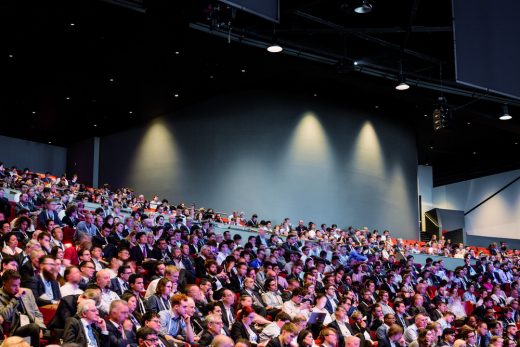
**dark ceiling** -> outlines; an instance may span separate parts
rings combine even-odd
[[[435,186],[520,167],[520,129],[519,102],[459,85],[454,82],[453,34],[451,28],[451,4],[449,0],[426,1],[412,0],[392,1],[374,0],[372,13],[361,15],[352,12],[359,0],[281,0],[281,23],[276,26],[276,37],[286,50],[281,54],[269,54],[264,48],[273,36],[274,24],[215,1],[129,0],[71,0],[39,1],[5,0],[0,3],[0,12],[3,38],[0,57],[2,92],[0,98],[1,134],[64,146],[92,136],[101,136],[142,124],[157,116],[167,114],[215,95],[247,89],[279,89],[326,100],[349,99],[413,127],[416,131],[419,164],[433,165]],[[432,125],[433,105],[440,95],[445,96],[453,114],[451,128],[435,132]],[[412,88],[401,92],[394,89],[401,66]],[[513,120],[498,121],[503,101],[509,103]]]

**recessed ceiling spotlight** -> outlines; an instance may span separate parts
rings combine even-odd
[[[465,124],[470,125],[471,125],[471,122],[468,122]]]
[[[10,58],[14,58],[14,55],[13,54],[9,54],[8,57]]]
[[[94,127],[97,127],[97,124],[93,124]]]
[[[129,111],[129,114],[133,114],[133,111]]]
[[[476,155],[478,153],[475,151],[471,154]]]
[[[112,78],[109,79],[110,82],[114,82],[114,79]]]
[[[375,105],[375,109],[379,109],[379,105]]]
[[[178,92],[177,94],[176,92],[174,95],[175,98],[178,98],[179,96]],[[210,78],[211,78],[211,77],[210,76]]]
[[[75,26],[75,23],[72,22],[71,24],[70,22],[70,26]]]
[[[424,114],[424,117],[428,117],[428,115],[426,114]]]
[[[434,146],[430,146],[430,149],[433,150],[434,148]]]
[[[516,145],[518,145],[518,142],[513,143]]]
[[[247,71],[245,69],[241,69],[241,72],[244,73]]]
[[[180,51],[175,51],[175,55],[179,55],[180,53]]]
[[[36,115],[36,111],[32,111],[33,116],[35,113]]]
[[[68,96],[64,99],[69,100],[70,100],[70,96],[69,98]]]
[[[48,140],[48,144],[51,144],[53,142],[49,141]]]
[[[317,97],[317,93],[314,93],[313,96],[316,97]]]
[[[212,79],[215,77],[212,75],[210,75],[209,78]]]
[[[353,65],[358,66],[359,65],[358,61],[354,61]]]

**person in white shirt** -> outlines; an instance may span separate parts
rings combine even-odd
[[[69,295],[74,295],[81,294],[84,292],[79,287],[81,280],[81,273],[79,269],[75,266],[70,266],[65,269],[64,277],[67,282],[60,287],[60,292],[62,297]]]
[[[285,324],[291,322],[291,317],[287,313],[283,312],[279,312],[276,316],[273,322],[269,324],[264,327],[260,334],[260,343],[268,341],[280,335],[281,331],[281,327]]]
[[[291,299],[285,302],[282,306],[282,311],[286,312],[292,319],[297,315],[302,315],[308,318],[309,316],[310,303],[308,302],[302,303],[302,300],[306,294],[306,290],[303,288],[298,288],[293,291]]]
[[[109,312],[110,304],[114,301],[120,299],[118,295],[110,289],[110,285],[111,281],[110,278],[110,274],[106,269],[96,272],[96,283],[101,289],[101,300],[99,308],[104,312]]]

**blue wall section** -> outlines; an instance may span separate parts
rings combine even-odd
[[[388,228],[396,235],[408,238],[418,238],[417,191],[417,161],[414,132],[395,122],[397,115],[375,115],[346,104],[318,103],[290,95],[274,95],[257,91],[216,98],[153,121],[148,126],[101,138],[100,184],[107,182],[115,186],[130,185],[150,198],[155,192],[169,199],[230,212],[234,210],[244,211],[248,216],[256,211],[262,219],[267,217],[278,223],[285,217],[290,217],[294,223],[300,218],[309,221],[383,229]]]
[[[66,160],[67,150],[66,148],[30,141],[8,137],[0,136],[0,159],[6,167],[10,167],[16,165],[19,170],[27,167],[34,172],[39,172],[43,173],[48,171],[58,176],[66,172]]]

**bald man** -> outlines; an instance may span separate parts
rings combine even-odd
[[[104,314],[108,313],[111,302],[115,300],[119,300],[120,298],[115,292],[110,289],[111,280],[110,273],[107,269],[103,269],[96,273],[96,283],[101,289],[101,302],[99,308]]]

